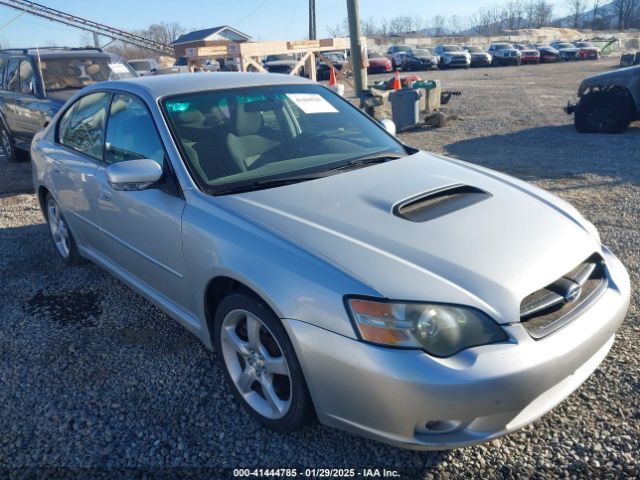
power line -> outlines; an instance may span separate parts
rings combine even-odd
[[[235,25],[238,25],[243,22],[257,12],[266,2],[266,0],[262,0],[260,4],[240,20],[236,22],[235,21]]]

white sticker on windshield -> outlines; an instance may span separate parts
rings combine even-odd
[[[126,74],[130,72],[127,69],[123,64],[119,63],[110,63],[112,64],[108,64],[113,73],[120,74]]]
[[[338,111],[326,100],[320,94],[289,94],[288,92],[287,97],[299,107],[303,112],[308,114],[319,113],[337,113]]]

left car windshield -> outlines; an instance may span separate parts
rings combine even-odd
[[[40,63],[45,89],[51,91],[79,88],[101,81],[135,78],[136,74],[127,64],[113,59],[108,56],[83,57],[69,57],[65,56],[58,58],[41,58]]]
[[[184,159],[201,188],[208,193],[215,193],[294,176],[326,172],[356,159],[376,155],[398,157],[407,155],[403,146],[371,120],[338,96],[320,85],[278,85],[274,86],[221,90],[175,96],[164,100],[164,109],[182,148]]]

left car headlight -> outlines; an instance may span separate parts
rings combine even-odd
[[[386,302],[359,298],[348,298],[346,302],[347,307],[362,340],[380,345],[403,348],[422,349],[429,354],[438,357],[449,357],[467,348],[494,343],[507,341],[509,337],[493,320],[481,311],[468,307],[431,303]]]

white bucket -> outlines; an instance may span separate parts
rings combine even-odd
[[[341,84],[337,83],[336,85],[330,86],[328,87],[332,90],[341,96],[344,96],[345,88],[344,84]]]

